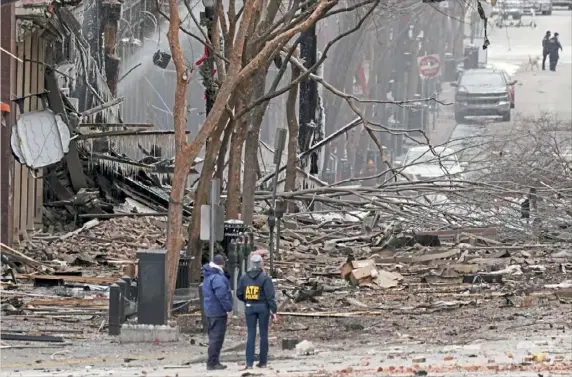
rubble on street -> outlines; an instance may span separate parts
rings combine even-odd
[[[396,361],[389,367],[377,367],[366,354],[354,362],[364,371],[386,371],[389,375],[424,370],[429,373],[452,370],[423,361],[423,356],[405,356],[397,345],[424,342],[446,345],[461,340],[503,338],[505,333],[521,328],[541,332],[550,327],[560,334],[566,334],[572,324],[566,314],[572,302],[572,244],[559,242],[504,242],[494,229],[465,228],[426,237],[414,236],[406,233],[359,237],[344,232],[345,240],[333,239],[339,231],[339,222],[312,226],[287,218],[275,266],[278,276],[275,280],[280,306],[280,321],[273,325],[271,343],[276,355],[292,351],[292,357],[312,357],[313,353],[327,355],[335,352],[328,343],[334,341],[341,347],[353,337],[392,341],[394,351],[384,365],[395,360],[411,360],[410,367]],[[2,286],[2,344],[5,349],[46,344],[51,353],[64,352],[78,342],[113,340],[106,335],[109,286],[135,264],[136,251],[146,248],[161,248],[164,244],[164,218],[121,218],[89,222],[77,231],[51,235],[40,233],[31,236],[18,250],[2,245],[2,253],[13,267],[3,263],[4,275]],[[544,371],[566,370],[571,361],[564,353],[537,353],[522,356],[501,365],[496,361],[487,365],[502,372],[514,362]],[[176,347],[199,347],[197,352],[204,353],[206,349],[200,338],[200,307],[197,300],[192,300],[188,312],[175,315],[183,331]],[[244,327],[242,318],[234,317],[229,324],[230,339],[240,346]],[[267,236],[265,222],[258,217],[255,242],[264,245]],[[173,352],[170,359],[175,365],[188,363],[188,356]],[[476,371],[482,367],[453,364],[457,370]],[[134,356],[132,362],[116,359],[122,366],[137,365],[138,356]],[[232,360],[242,358],[240,350],[225,354]],[[450,349],[443,357],[463,358]],[[351,375],[347,366],[339,365],[338,372]],[[202,359],[198,357],[189,364],[199,366]],[[34,366],[34,360],[17,364]],[[65,353],[56,357],[67,360]]]
[[[286,218],[286,227],[281,236],[279,256],[275,262],[278,277],[275,281],[280,298],[280,314],[284,319],[278,326],[281,332],[295,333],[322,332],[298,319],[328,322],[347,319],[343,327],[349,332],[376,331],[376,322],[399,317],[403,320],[426,314],[461,317],[466,313],[506,310],[517,315],[512,309],[552,306],[554,311],[572,303],[572,247],[569,243],[505,242],[498,238],[495,229],[461,229],[423,237],[405,234],[385,234],[376,228],[363,235],[334,239],[342,224],[333,220],[330,224],[308,225]],[[10,263],[3,263],[2,327],[4,333],[21,326],[21,319],[43,318],[57,325],[82,327],[81,336],[61,332],[66,341],[104,332],[109,285],[135,265],[137,250],[164,247],[164,218],[123,218],[92,220],[76,231],[52,235],[41,233],[30,236],[18,250],[2,245],[2,253]],[[257,222],[255,243],[265,244],[266,226],[262,220]],[[179,315],[183,319],[193,318],[192,327],[198,324],[199,305],[190,305],[189,313]],[[43,326],[31,326],[24,334],[41,334]],[[440,337],[453,336],[456,330],[452,329]],[[348,228],[345,224],[344,235],[348,235]]]
[[[556,372],[570,368],[571,359],[564,341],[572,325],[568,311],[572,302],[572,249],[568,201],[551,201],[549,189],[539,191],[543,221],[539,224],[523,220],[517,199],[507,197],[503,188],[482,187],[477,183],[434,185],[430,183],[394,182],[383,187],[333,184],[289,193],[278,192],[279,199],[296,203],[298,210],[278,217],[279,228],[273,262],[280,321],[271,325],[271,363],[279,365],[283,357],[286,376],[308,376],[397,374],[496,371],[524,371]],[[146,363],[143,353],[175,368],[203,368],[206,343],[202,336],[200,299],[195,284],[175,294],[172,320],[161,326],[135,324],[137,305],[130,292],[122,296],[126,305],[122,314],[125,332],[115,338],[110,330],[122,326],[111,322],[113,292],[131,287],[130,281],[137,278],[140,251],[165,249],[167,222],[161,198],[168,194],[168,185],[154,187],[156,196],[142,203],[133,192],[104,213],[76,213],[77,226],[70,222],[54,225],[54,216],[46,216],[43,228],[26,234],[11,246],[2,244],[2,347],[15,355],[5,365],[12,370],[39,368],[49,371],[52,365],[114,365],[125,369]],[[422,343],[442,347],[507,341],[507,335],[521,332],[553,339],[548,347],[523,336],[518,351],[481,359],[482,352],[449,348],[436,358],[415,348]],[[264,204],[272,195],[267,191],[255,193],[259,206],[252,225],[254,249],[270,249],[270,230]],[[240,368],[243,362],[244,319],[239,313],[230,320],[227,337],[229,345],[223,357]],[[31,348],[47,349],[49,360],[39,356],[35,361],[23,356]],[[299,373],[286,362],[295,357],[309,360]],[[336,363],[348,348],[352,354],[351,363]],[[370,353],[382,344],[383,352]],[[79,346],[92,343],[96,350]],[[175,375],[167,368],[161,375]],[[383,361],[373,359],[383,353]],[[317,204],[310,211],[309,202]]]

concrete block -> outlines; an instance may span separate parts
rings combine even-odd
[[[131,324],[123,324],[121,328],[120,341],[122,343],[156,343],[175,342],[179,340],[179,326],[159,325]]]

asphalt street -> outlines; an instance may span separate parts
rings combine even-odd
[[[508,26],[502,29],[494,28],[489,32],[488,67],[503,69],[517,81],[515,94],[516,102],[510,122],[503,122],[494,117],[469,119],[463,124],[457,125],[451,119],[453,115],[452,106],[445,107],[444,116],[438,121],[436,129],[431,133],[431,142],[435,145],[443,144],[450,140],[457,139],[474,134],[507,132],[524,118],[537,118],[543,115],[555,116],[567,125],[572,121],[572,11],[555,9],[551,16],[536,16],[536,29],[528,26],[520,27]],[[529,57],[542,60],[542,38],[547,30],[559,33],[563,49],[556,72],[528,68]],[[453,98],[453,88],[446,86],[443,90],[448,97]],[[523,22],[527,22],[526,17]]]
[[[91,365],[77,366],[67,365],[64,359],[56,369],[39,366],[35,370],[1,371],[0,376],[21,377],[101,377],[105,376],[124,377],[142,376],[149,377],[191,377],[195,376],[214,377],[331,377],[335,376],[360,377],[406,376],[421,375],[448,377],[457,376],[471,377],[494,376],[529,377],[542,375],[547,376],[565,376],[570,365],[565,362],[531,363],[522,362],[527,356],[544,353],[559,357],[569,358],[572,351],[569,335],[554,329],[538,334],[532,335],[525,332],[517,339],[502,339],[491,341],[476,339],[461,345],[428,345],[407,341],[408,335],[403,334],[403,340],[387,344],[381,344],[373,339],[369,342],[363,341],[359,344],[348,342],[337,344],[321,344],[312,355],[297,355],[292,351],[279,351],[279,359],[270,360],[269,368],[244,371],[242,352],[223,355],[222,362],[228,365],[228,369],[221,371],[207,371],[203,363],[184,365],[167,364],[159,365],[137,360],[137,355],[133,355],[132,366],[95,366]]]
[[[529,26],[518,27],[510,26],[503,28],[493,28],[489,33],[489,39],[491,44],[488,48],[489,52],[488,55],[489,63],[505,65],[510,70],[509,65],[519,67],[528,62],[529,56],[537,56],[542,57],[542,46],[541,41],[546,31],[557,32],[560,34],[560,40],[563,46],[563,50],[560,55],[560,59],[559,64],[565,65],[572,64],[572,11],[555,9],[551,16],[536,16],[536,29]],[[522,21],[525,23],[531,18],[525,16]],[[560,67],[559,72],[565,71],[564,67]]]
[[[572,12],[567,10],[555,10],[551,16],[536,16],[537,27],[508,27],[501,29],[493,29],[490,34],[491,45],[489,47],[488,63],[494,67],[504,69],[519,81],[516,88],[516,103],[515,114],[523,116],[538,116],[544,113],[551,113],[558,116],[562,120],[568,120],[572,119],[571,105],[572,101]],[[563,47],[556,72],[546,71],[531,71],[527,65],[530,57],[542,59],[542,47],[541,42],[544,35],[547,30],[559,33],[561,43]]]

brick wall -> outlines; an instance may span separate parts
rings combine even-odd
[[[12,222],[13,218],[12,214],[11,197],[12,191],[11,184],[13,165],[10,143],[10,129],[13,119],[13,114],[2,114],[0,130],[0,200],[0,239],[2,243],[11,244],[12,238]],[[14,53],[15,26],[14,4],[8,4],[0,7],[0,44],[3,49]],[[12,85],[11,78],[13,75],[15,66],[14,59],[7,54],[3,52],[0,55],[0,98],[3,103],[11,104],[11,92]]]

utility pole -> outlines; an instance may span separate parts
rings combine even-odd
[[[317,83],[309,78],[300,81],[299,98],[299,127],[298,138],[299,154],[309,149],[313,134],[317,125],[316,112],[318,104],[318,96]],[[317,60],[317,44],[316,27],[313,25],[301,34],[300,49],[301,58],[304,60],[304,65],[307,69],[313,66]],[[318,174],[317,167],[317,151],[315,156],[310,156],[311,165],[310,170],[310,174]],[[302,168],[306,167],[307,161],[301,161]],[[314,5],[317,0],[312,0],[310,6]]]

